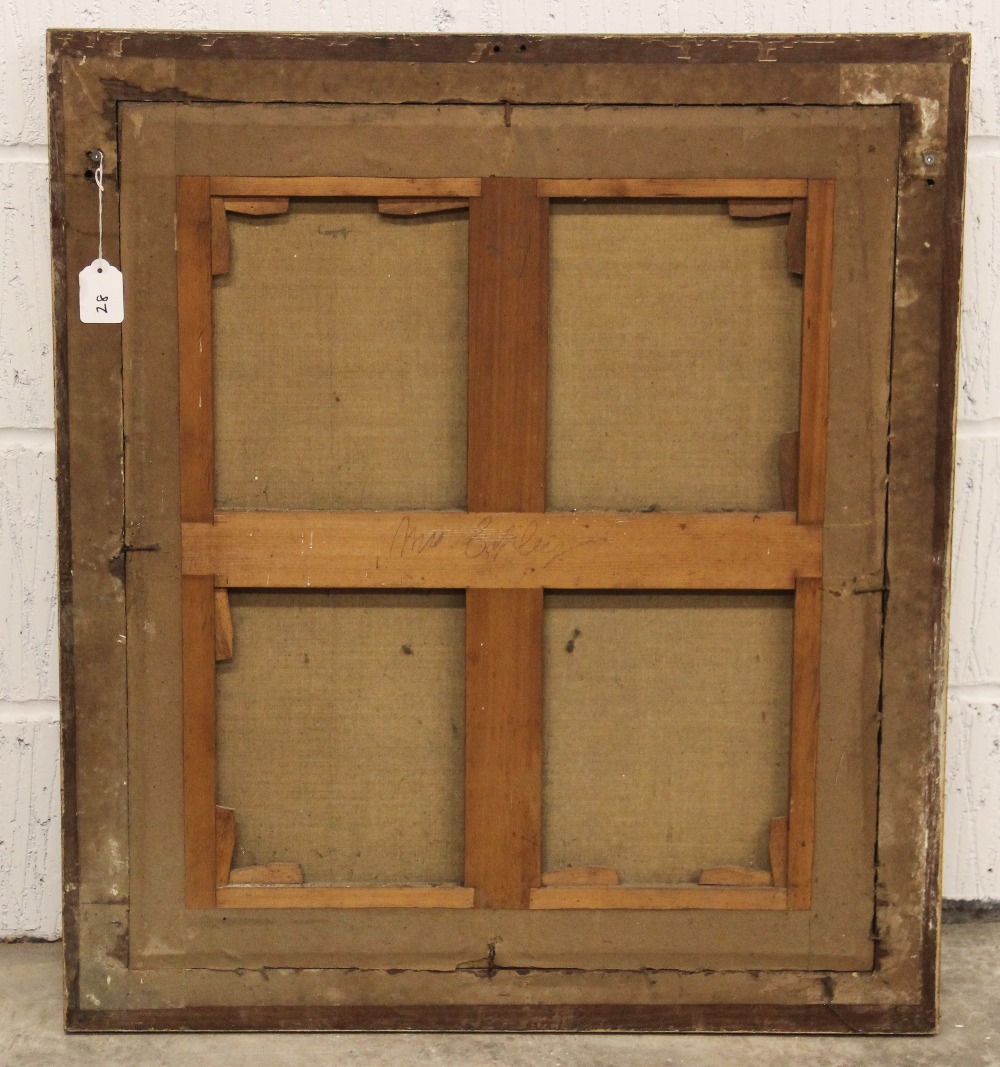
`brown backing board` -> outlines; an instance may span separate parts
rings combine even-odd
[[[125,350],[57,314],[63,540],[66,618],[63,679],[67,718],[67,864],[69,1011],[73,1026],[421,1026],[649,1028],[758,1026],[771,1029],[926,1029],[934,1017],[934,805],[937,753],[940,605],[925,590],[944,588],[936,562],[946,558],[951,413],[957,280],[940,290],[935,279],[957,279],[966,75],[962,38],[801,41],[663,39],[636,50],[633,42],[524,39],[524,52],[488,40],[353,42],[325,61],[328,38],[267,39],[251,64],[251,38],[222,38],[208,50],[182,36],[53,36],[53,183],[58,301],[90,245],[91,200],[75,145],[102,146],[112,175],[117,161],[105,123],[121,114],[123,249],[130,306],[122,332]],[[823,623],[814,901],[811,913],[671,913],[593,914],[585,942],[574,936],[581,912],[524,914],[448,909],[408,929],[391,912],[344,915],[334,931],[321,919],[231,911],[225,924],[176,907],[183,868],[179,829],[179,615],[176,438],[171,316],[148,302],[142,280],[169,278],[173,252],[160,221],[173,220],[174,174],[255,174],[245,115],[227,105],[154,105],[135,126],[143,101],[175,93],[210,100],[369,101],[468,99],[483,105],[456,110],[450,147],[422,136],[422,126],[442,123],[442,108],[374,108],[343,124],[344,137],[315,138],[315,128],[337,129],[336,113],[273,107],[253,111],[253,129],[285,139],[283,157],[302,173],[350,174],[349,154],[363,148],[366,173],[388,175],[402,152],[414,177],[490,173],[474,163],[499,149],[505,173],[572,178],[627,176],[636,162],[677,178],[713,176],[735,166],[711,155],[727,126],[726,108],[713,108],[708,137],[702,116],[673,107],[669,158],[656,159],[657,107],[615,113],[530,107],[531,103],[808,104],[801,127],[769,141],[768,161],[739,158],[740,179],[780,173],[837,182]],[[895,307],[885,670],[857,634],[880,632],[889,316],[863,321],[846,313],[859,296],[887,301],[894,289],[926,296]],[[246,966],[291,964],[265,989],[229,970],[198,970],[237,956]],[[874,841],[878,788],[879,901],[855,891]],[[859,943],[848,951],[833,931],[869,929],[874,904],[878,952],[866,962]],[[556,126],[573,147],[561,174],[544,165]],[[138,323],[157,326],[151,361],[135,359]],[[435,87],[428,93],[411,63],[418,55],[434,61]],[[108,254],[115,251],[118,196],[109,191]],[[852,278],[849,267],[861,246],[869,248],[867,279]],[[125,728],[124,652],[115,635],[127,632],[129,730]],[[849,851],[832,847],[839,828],[860,831]],[[83,354],[108,375],[69,373]],[[141,183],[148,225],[128,207]],[[121,378],[125,391],[109,406],[100,391]],[[579,92],[578,63],[591,62],[586,99]],[[936,443],[919,429],[941,412]],[[122,399],[129,441],[122,483]],[[481,959],[491,981],[457,964]],[[106,511],[72,505],[96,497],[110,501]],[[670,942],[669,958],[653,959],[648,946]],[[929,173],[922,157],[931,146],[939,163]],[[896,159],[902,207],[895,229]],[[429,936],[439,953],[433,962],[420,943]],[[742,960],[737,945],[766,946]],[[925,665],[924,688],[914,677],[913,662]],[[893,277],[892,238],[899,249],[899,274]],[[876,713],[883,743],[875,763]]]

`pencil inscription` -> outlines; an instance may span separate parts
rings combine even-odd
[[[471,530],[458,531],[441,528],[429,528],[405,515],[400,518],[387,555],[391,559],[404,560],[433,554],[440,548],[456,555],[460,553],[468,560],[494,565],[513,556],[532,561],[542,570],[577,549],[606,540],[600,537],[587,537],[569,540],[546,532],[543,525],[533,518],[525,521],[497,522],[492,515],[483,515]]]
[[[525,523],[512,522],[504,526],[496,525],[491,516],[484,516],[468,536],[465,543],[465,556],[471,560],[485,558],[495,564],[503,555],[513,553],[522,557],[549,556],[542,564],[546,566],[570,549],[556,538],[541,533],[537,520],[529,520]]]
[[[441,529],[422,530],[416,527],[408,516],[403,516],[395,531],[389,552],[390,558],[404,559],[409,557],[418,556],[429,550],[435,549],[443,543],[447,533]]]

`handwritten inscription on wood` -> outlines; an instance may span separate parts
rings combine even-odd
[[[439,512],[216,512],[215,523],[184,523],[182,571],[186,574],[213,574],[219,586],[350,588],[642,588],[793,589],[796,578],[821,574],[822,529],[796,525],[793,513],[740,513],[685,515],[673,513],[479,513]]]

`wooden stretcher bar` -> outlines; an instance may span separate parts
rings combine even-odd
[[[469,211],[469,270],[468,505],[471,510],[513,512],[508,526],[527,532],[532,522],[517,512],[542,513],[546,505],[546,475],[549,241],[548,201],[539,196],[534,178],[486,178]],[[544,593],[541,582],[516,582],[517,567],[488,586],[466,583],[465,885],[474,886],[476,907],[526,909],[531,890],[541,884],[543,662]],[[479,524],[485,540],[466,539],[463,556],[512,560],[515,554],[495,543],[501,527]],[[540,572],[555,558],[530,540],[522,544]]]
[[[731,589],[793,589],[797,578],[822,574],[822,529],[797,524],[792,513],[677,514],[517,512],[235,512],[216,512],[214,523],[185,523],[182,528],[182,572],[191,575],[213,575],[219,586],[309,588]]]
[[[472,908],[474,891],[461,886],[370,886],[272,885],[229,885],[217,889],[217,905],[221,908],[327,908],[350,909],[382,908]]]
[[[180,511],[182,521],[211,522],[214,509],[212,322],[212,232],[208,177],[180,177],[177,183],[177,249],[180,387]],[[215,585],[211,577],[190,575],[182,577],[181,612],[183,680],[183,741],[185,837],[185,903],[192,908],[214,906],[217,868],[216,829],[215,703],[216,623]]]
[[[558,910],[575,909],[598,910],[692,910],[715,909],[740,910],[785,910],[787,906],[787,893],[785,889],[766,886],[709,886],[681,885],[677,886],[653,886],[544,887],[532,890],[530,897],[530,909],[535,910]]]
[[[805,197],[807,193],[807,181],[798,179],[754,179],[708,178],[704,179],[640,178],[548,179],[538,179],[538,194],[551,198],[595,198],[610,199],[633,198],[762,200],[782,200]]]
[[[479,195],[481,183],[480,178],[400,178],[304,176],[300,177],[255,177],[210,177],[210,195],[222,197],[347,197],[404,198],[427,197],[442,199],[475,197]]]
[[[188,907],[473,907],[553,909],[808,908],[811,898],[825,486],[828,356],[831,310],[833,182],[796,180],[225,178],[178,179],[178,242],[184,694],[185,894]],[[221,239],[226,198],[245,197],[250,205],[288,196],[364,196],[407,204],[465,198],[470,209],[469,428],[468,512],[215,512],[213,487],[212,276],[228,259]],[[676,514],[546,512],[546,386],[548,291],[548,198],[552,197],[715,198],[765,206],[786,200],[805,205],[803,334],[797,476],[790,443],[784,449],[783,497],[797,512]],[[224,819],[220,839],[215,806],[215,658],[232,654],[226,588],[466,588],[466,854],[464,887],[362,887],[219,883],[222,861],[232,862],[232,843]],[[541,867],[542,627],[544,589],[795,590],[789,818],[772,826],[772,886],[730,869],[708,871],[709,880],[746,883],[664,886],[543,884]]]

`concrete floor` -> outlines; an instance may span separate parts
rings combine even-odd
[[[928,1038],[662,1036],[520,1035],[83,1035],[65,1036],[61,1021],[61,946],[54,944],[0,945],[0,1067],[37,1067],[85,1065],[104,1067],[160,1067],[196,1064],[200,1067],[282,1067],[391,1064],[395,1067],[427,1065],[530,1067],[617,1067],[727,1065],[781,1067],[785,1066],[879,1064],[895,1067],[1000,1065],[1000,922],[973,922],[944,926],[941,1034]]]

